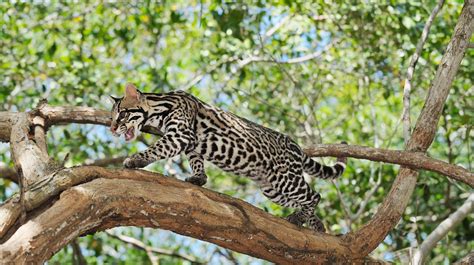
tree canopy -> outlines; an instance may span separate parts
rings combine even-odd
[[[289,135],[303,147],[346,141],[350,144],[400,150],[405,148],[402,119],[404,88],[411,59],[428,18],[438,3],[434,1],[377,1],[346,4],[323,1],[259,1],[250,2],[190,1],[105,1],[0,3],[0,81],[0,111],[19,112],[33,110],[44,97],[50,106],[84,106],[109,110],[112,104],[107,100],[109,95],[122,96],[125,83],[132,82],[144,92],[163,92],[182,89],[213,105]],[[121,227],[78,238],[53,256],[49,263],[77,262],[127,264],[146,263],[176,264],[203,263],[266,264],[267,262],[208,243],[162,230],[136,227]],[[333,181],[316,180],[312,185],[323,197],[316,211],[332,235],[345,234],[360,228],[371,219],[389,191],[399,171],[400,166],[350,158],[347,170],[340,179]],[[406,264],[412,253],[441,222],[463,205],[473,190],[468,185],[431,171],[421,170],[413,194],[398,224],[371,254],[374,259]],[[473,61],[474,49],[470,48],[466,53],[449,91],[433,142],[427,152],[428,156],[472,170],[472,147],[474,116]],[[106,127],[88,124],[49,127],[47,138],[48,154],[66,167],[104,162],[107,167],[120,168],[123,157],[143,149],[157,139],[157,135],[143,134],[137,142],[129,143],[113,137]],[[462,9],[464,1],[447,1],[435,17],[415,68],[411,84],[411,128],[420,113]],[[206,188],[244,200],[276,216],[286,216],[291,211],[268,201],[250,180],[226,173],[210,164],[205,167],[209,178]],[[436,245],[430,253],[432,263],[453,262],[467,255],[474,247],[474,216],[471,212]],[[9,145],[0,144],[0,197],[4,201],[19,190],[16,180],[7,177],[7,169],[15,168]],[[188,162],[182,156],[165,161],[159,161],[145,169],[182,179],[190,173]],[[325,163],[335,162],[330,158],[320,158]]]

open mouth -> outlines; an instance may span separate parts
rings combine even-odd
[[[130,141],[133,137],[134,139],[134,127],[130,127],[126,132],[125,135],[124,133],[125,139],[126,141]]]

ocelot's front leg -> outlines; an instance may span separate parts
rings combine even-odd
[[[152,146],[143,151],[133,155],[125,160],[122,164],[127,168],[141,168],[146,166],[156,161],[173,157],[177,155],[187,149],[193,140],[194,133],[186,126],[186,123],[178,121],[172,124],[168,129],[164,136],[160,139]]]
[[[185,179],[185,181],[189,182],[195,185],[202,186],[207,182],[207,177],[204,170],[204,161],[203,157],[199,154],[194,152],[191,152],[187,154],[188,156],[190,165],[193,172],[192,176]]]

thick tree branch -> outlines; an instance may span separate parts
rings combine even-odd
[[[37,137],[34,134],[34,130],[31,129],[34,125],[32,121],[34,119],[27,113],[20,113],[11,121],[13,121],[10,140],[11,147],[12,159],[15,164],[17,172],[21,172],[24,179],[23,183],[26,187],[39,180],[49,171],[49,159],[48,155],[45,151],[45,145],[41,149],[36,142]],[[40,145],[44,144],[44,140],[42,140]]]
[[[430,233],[430,234],[417,249],[414,254],[412,259],[411,264],[416,265],[420,265],[424,263],[426,257],[440,240],[450,231],[455,227],[469,214],[473,212],[474,208],[474,192],[468,198],[460,208],[459,208],[452,214],[438,225],[435,230]]]
[[[4,261],[18,263],[39,262],[44,261],[75,237],[91,231],[103,230],[111,227],[130,225],[145,227],[157,227],[217,244],[224,247],[281,264],[339,262],[347,262],[353,258],[350,249],[340,238],[325,234],[315,233],[310,230],[297,227],[280,218],[275,217],[244,202],[182,181],[141,170],[110,170],[94,167],[80,167],[71,169],[71,177],[84,179],[83,174],[100,178],[71,188],[62,193],[59,200],[20,227],[0,245],[0,254]],[[114,179],[121,176],[125,179]],[[220,225],[224,219],[225,225]]]
[[[414,169],[421,169],[436,172],[465,183],[474,188],[474,173],[471,172],[463,167],[451,164],[432,158],[421,152],[416,152],[396,150],[389,150],[385,149],[351,145],[337,144],[326,145],[323,144],[303,149],[308,155],[316,157],[325,156],[342,157],[344,156],[356,158],[402,165]]]
[[[405,143],[408,143],[410,136],[411,129],[410,114],[410,97],[412,85],[412,81],[414,73],[415,68],[422,51],[424,45],[427,39],[430,29],[435,18],[438,13],[444,4],[445,0],[439,0],[438,3],[430,15],[423,29],[421,37],[418,42],[416,48],[415,52],[411,58],[407,72],[404,86],[403,101],[403,111],[402,116],[403,124],[403,128]]]
[[[449,92],[451,85],[466,51],[469,40],[473,30],[474,0],[466,0],[457,24],[455,28],[453,36],[441,61],[434,79],[427,95],[423,108],[414,128],[412,136],[407,145],[407,151],[417,151],[425,152],[433,141],[437,130],[437,126],[444,104]],[[399,221],[407,205],[416,184],[418,172],[408,168],[402,167],[388,195],[384,200],[374,217],[363,227],[355,233],[351,233],[346,236],[353,246],[357,248],[356,252],[363,256],[368,254],[375,249],[388,233]]]

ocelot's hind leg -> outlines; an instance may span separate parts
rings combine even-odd
[[[309,185],[305,182],[301,172],[289,172],[288,175],[281,175],[273,178],[269,178],[275,180],[267,185],[261,185],[262,193],[272,201],[284,207],[296,208],[300,209],[286,217],[288,221],[298,226],[308,225],[308,227],[316,231],[321,232],[325,231],[323,224],[315,215],[314,209],[318,204],[320,200],[320,195],[312,190]]]
[[[195,185],[202,186],[207,183],[207,177],[204,170],[204,161],[203,157],[199,154],[194,152],[191,152],[187,154],[188,156],[190,165],[193,172],[192,176],[185,179],[186,182],[189,182]]]
[[[316,215],[314,212],[308,220],[307,223],[308,227],[316,231],[321,232],[325,232],[324,224],[322,222]]]

